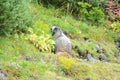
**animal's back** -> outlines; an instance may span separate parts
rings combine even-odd
[[[71,43],[69,39],[64,35],[61,36],[57,39],[55,43],[57,44],[54,46],[57,46],[56,51],[57,52],[68,52],[71,56]]]

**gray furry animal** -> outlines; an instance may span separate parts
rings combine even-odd
[[[54,53],[56,54],[58,52],[66,52],[71,55],[71,48],[72,48],[70,40],[62,31],[59,27],[55,26],[54,25],[51,29],[52,35],[55,41],[55,46]]]

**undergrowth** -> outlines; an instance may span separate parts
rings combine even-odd
[[[0,64],[0,68],[3,73],[7,75],[7,79],[9,80],[13,79],[11,80],[45,80],[43,79],[50,80],[75,80],[79,79],[83,80],[86,79],[99,80],[103,79],[108,80],[114,80],[114,79],[118,80],[120,79],[119,74],[120,69],[120,65],[115,63],[103,63],[99,61],[95,62],[96,63],[91,63],[84,60],[81,60],[77,58],[70,58],[62,57],[58,57],[52,53],[45,53],[41,52],[31,44],[27,41],[23,39],[17,38],[1,38],[0,44],[1,50],[0,55],[0,59],[1,63]]]

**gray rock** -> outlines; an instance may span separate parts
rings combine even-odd
[[[120,41],[116,41],[115,44],[118,51],[115,55],[115,57],[119,58],[120,56]]]
[[[117,48],[120,48],[120,42],[118,41],[117,40],[115,44]]]
[[[100,61],[104,62],[108,62],[110,60],[104,55],[100,55],[99,58]]]
[[[103,48],[99,45],[101,44],[97,44],[96,47],[96,49],[98,53],[102,53],[103,52]]]
[[[5,74],[1,71],[0,72],[0,80],[6,80],[7,79],[7,75]]]
[[[92,55],[88,53],[87,56],[88,61],[93,62],[95,62],[95,60],[92,56]]]
[[[9,62],[9,66],[14,67],[16,69],[20,70],[22,68],[18,63],[14,62],[10,63]]]
[[[118,51],[115,55],[116,58],[119,58],[120,56],[120,51]]]

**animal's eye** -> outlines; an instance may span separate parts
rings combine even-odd
[[[57,30],[59,28],[55,27],[54,30]]]

